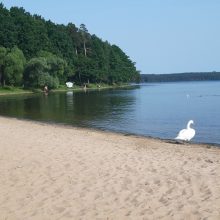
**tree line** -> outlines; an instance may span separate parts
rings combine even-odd
[[[51,88],[56,88],[68,81],[73,81],[77,84],[81,85],[88,82],[95,83],[104,83],[111,84],[134,81],[139,79],[140,73],[136,70],[135,63],[117,46],[103,41],[95,35],[91,35],[84,24],[81,24],[79,28],[72,23],[66,25],[60,24],[56,24],[49,20],[47,21],[39,15],[31,15],[22,8],[12,7],[8,10],[1,2],[0,7],[0,85],[6,85],[21,86],[37,88],[41,87],[46,84]]]
[[[216,80],[220,80],[220,72],[216,72],[215,71],[211,72],[192,72],[182,73],[164,74],[141,74],[141,81],[144,82],[167,82],[186,81],[199,81]]]

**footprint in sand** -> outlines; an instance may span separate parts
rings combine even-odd
[[[159,203],[160,201],[163,205],[168,206],[169,202],[168,200],[164,198],[164,194],[159,200]]]
[[[156,186],[161,186],[161,181],[159,180],[154,180],[154,184],[158,185]]]
[[[174,187],[170,188],[170,189],[166,191],[165,195],[168,195],[172,193],[175,188],[176,187]]]
[[[65,207],[63,207],[53,206],[53,208],[57,213],[61,213],[65,211]]]

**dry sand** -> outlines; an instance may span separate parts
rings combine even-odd
[[[116,220],[131,219],[173,219],[177,220],[182,219],[192,220],[201,219],[220,220],[220,149],[212,147],[186,144],[174,144],[154,139],[83,129],[25,121],[0,117],[0,220],[42,220],[71,219],[75,220],[112,219]]]

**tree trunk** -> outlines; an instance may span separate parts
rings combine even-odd
[[[82,84],[81,79],[81,75],[79,71],[79,78],[80,84]]]
[[[0,65],[0,86],[3,86],[3,69]]]
[[[85,42],[84,40],[84,52],[85,58],[87,56],[87,52]]]

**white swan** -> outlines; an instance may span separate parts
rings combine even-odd
[[[179,133],[177,137],[175,139],[179,140],[190,141],[195,135],[195,130],[190,127],[190,125],[194,123],[193,120],[190,120],[187,125],[187,128],[186,129],[182,129]]]

